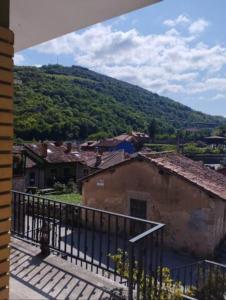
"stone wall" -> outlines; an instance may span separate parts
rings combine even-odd
[[[166,224],[165,231],[165,243],[172,248],[192,253],[198,256],[206,257],[212,255],[215,248],[226,233],[225,213],[226,207],[225,202],[208,194],[202,189],[186,180],[176,175],[162,171],[153,164],[142,161],[133,161],[111,170],[103,172],[91,178],[83,184],[83,204],[89,206],[114,212],[126,214],[130,214],[130,198],[147,201],[147,217],[149,220],[161,222]]]

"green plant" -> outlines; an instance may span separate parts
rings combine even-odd
[[[77,191],[76,185],[73,179],[70,179],[66,187],[66,192],[68,193],[72,193],[76,191]]]
[[[158,268],[157,275],[157,281],[153,276],[145,275],[144,272],[139,270],[137,261],[135,260],[133,270],[133,282],[139,285],[141,293],[140,294],[140,299],[161,300],[183,300],[183,289],[182,285],[180,281],[174,281],[171,277],[170,271],[167,267],[161,268],[163,269]],[[128,280],[129,278],[129,266],[128,253],[124,252],[119,248],[118,251],[115,255],[109,255],[115,264],[116,269],[118,274]],[[192,296],[194,291],[188,290],[186,294]],[[160,285],[160,281],[159,279],[161,275],[162,281],[161,287]],[[144,296],[144,290],[146,291]]]
[[[65,184],[59,183],[61,182],[56,182],[53,187],[54,187],[55,190],[60,193],[65,193],[66,192],[66,188]]]
[[[225,273],[223,273],[220,269],[216,268],[209,269],[208,271],[203,268],[200,269],[200,274],[202,274],[202,276],[200,276],[199,284],[199,288],[195,291],[194,295],[197,299],[206,300],[225,300],[226,294],[226,290]]]

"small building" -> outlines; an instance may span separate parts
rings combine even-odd
[[[95,173],[87,177],[83,180],[82,197],[84,205],[113,212],[130,215],[137,217],[144,218],[166,224],[166,232],[164,240],[167,246],[203,257],[212,256],[216,248],[225,236],[226,232],[226,177],[208,168],[201,164],[183,156],[175,153],[157,153],[144,155],[139,154],[118,164]]]
[[[24,151],[26,158],[26,186],[35,186],[41,188],[52,187],[55,182],[68,183],[71,178],[76,182],[78,178],[80,178],[90,173],[84,172],[85,167],[80,160],[80,155],[77,149],[70,143],[48,142],[44,142],[46,143],[28,144],[24,145]]]
[[[221,136],[208,136],[210,137],[205,137],[204,139],[207,144],[213,146],[211,147],[225,146],[225,144],[226,138]]]
[[[78,151],[78,149],[70,143],[48,142],[43,143],[33,144],[26,144],[24,147],[24,154],[26,158],[26,169],[25,173],[26,183],[26,187],[30,187],[34,186],[40,189],[51,187],[57,182],[67,184],[71,179],[77,183],[82,178],[101,169],[103,169],[118,163],[125,159],[125,155],[123,151],[111,153],[107,152],[102,154],[96,153],[92,151]]]
[[[129,133],[125,133],[115,137],[106,139],[98,142],[99,143],[95,143],[95,148],[96,148],[101,152],[110,151],[108,152],[123,150],[126,152],[124,153],[132,154],[139,150],[143,147],[144,143],[148,141],[149,140],[149,136],[144,133],[131,131],[133,132]]]

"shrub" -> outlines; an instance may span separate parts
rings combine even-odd
[[[76,185],[73,179],[70,179],[66,187],[66,192],[68,193],[72,193],[76,191],[77,191]]]
[[[59,183],[61,182],[56,182],[53,187],[54,187],[55,190],[60,193],[64,193],[66,191],[66,187],[65,184]]]
[[[208,300],[225,300],[226,294],[226,290],[225,273],[223,273],[220,269],[212,267],[214,268],[207,270],[204,269],[204,268],[200,270],[200,274],[202,274],[202,275],[199,281],[199,287],[194,294],[194,295],[197,299]]]
[[[140,291],[143,291],[144,285],[146,285],[146,295],[140,295],[140,299],[163,300],[183,300],[183,287],[180,281],[174,281],[171,277],[170,271],[167,267],[162,268],[162,284],[161,288],[158,280],[157,283],[157,288],[153,288],[155,285],[156,279],[152,276],[144,275],[144,272],[139,272],[138,267],[138,262],[134,261],[133,278],[134,283],[140,284]],[[128,280],[129,278],[129,267],[128,254],[120,249],[119,248],[117,254],[113,255],[109,255],[115,264],[116,269],[118,273],[124,278]],[[194,296],[192,290],[189,290],[185,293],[190,296]],[[160,267],[158,270],[158,279],[160,276]]]

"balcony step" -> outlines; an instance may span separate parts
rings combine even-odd
[[[13,238],[11,245],[11,266],[10,299],[16,300],[29,299],[88,299],[92,300],[103,299],[125,299],[127,292],[126,287],[115,282],[109,279],[88,271],[61,258],[52,254],[44,258],[40,257],[40,249],[17,239]]]

